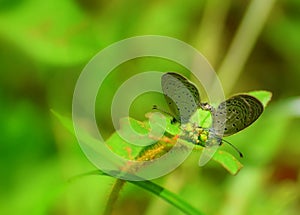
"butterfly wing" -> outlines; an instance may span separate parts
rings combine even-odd
[[[164,95],[168,105],[173,114],[175,118],[178,122],[185,123],[189,122],[190,117],[195,113],[200,104],[200,96],[198,90],[195,85],[194,85],[182,76],[176,73],[169,72],[163,75],[161,79],[161,84]]]
[[[218,135],[223,136],[228,136],[238,132],[244,129],[249,126],[258,119],[258,118],[262,113],[264,108],[262,104],[259,100],[252,96],[243,94],[242,94],[231,97],[220,104],[213,114],[213,123],[212,128]]]

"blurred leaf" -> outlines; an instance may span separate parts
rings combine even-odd
[[[1,134],[1,139],[0,150],[1,154],[0,159],[0,169],[1,167],[0,181],[2,185],[0,188],[0,193],[5,195],[10,194],[16,182],[19,182],[23,179],[18,175],[25,169],[37,163],[41,160],[46,160],[52,157],[56,152],[48,116],[39,108],[27,100],[24,99],[20,100],[11,100],[4,96],[0,93],[1,102],[0,109],[0,117],[2,121],[0,126]]]
[[[15,44],[37,61],[42,61],[48,63],[62,65],[76,64],[85,62],[93,56],[99,48],[100,42],[89,20],[82,11],[81,12],[73,0],[69,0],[61,1],[57,0],[47,1],[29,0],[21,4],[16,5],[10,10],[0,14],[0,35],[8,41]]]
[[[61,164],[58,159],[55,158],[47,161],[39,162],[35,165],[29,165],[25,167],[18,167],[18,171],[17,176],[19,177],[16,182],[14,188],[10,190],[10,194],[6,195],[4,201],[0,201],[0,206],[1,214],[26,214],[39,215],[46,214],[53,209],[53,203],[59,199],[62,193],[65,189],[65,184],[62,180],[60,170]]]
[[[300,33],[300,29],[298,28],[300,19],[299,15],[300,11],[300,6],[299,1],[295,0],[286,0],[281,3],[280,11],[275,11],[272,17],[272,21],[267,24],[265,31],[266,42],[271,45],[274,49],[278,51],[278,54],[283,55],[284,58],[290,61],[298,62],[298,57],[294,54],[300,52],[300,42],[299,37]]]

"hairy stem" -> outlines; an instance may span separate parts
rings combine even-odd
[[[108,200],[105,210],[103,214],[104,215],[111,215],[116,202],[119,196],[120,192],[126,181],[125,180],[117,179],[114,184]]]

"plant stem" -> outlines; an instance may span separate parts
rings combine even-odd
[[[210,1],[205,1],[205,5],[203,15],[199,29],[196,36],[197,41],[196,42],[196,46],[205,56],[214,67],[220,55],[220,45],[222,41],[224,28],[225,28],[225,21],[231,4],[231,0],[225,0],[221,1],[217,0],[208,0]]]
[[[108,200],[105,210],[103,214],[104,215],[111,215],[116,202],[119,196],[119,194],[126,181],[125,180],[117,179],[114,184]]]
[[[238,29],[236,33],[225,57],[219,68],[218,73],[220,79],[223,85],[223,88],[226,93],[230,93],[240,74],[256,42],[259,35],[262,30],[270,12],[276,0],[252,0]]]

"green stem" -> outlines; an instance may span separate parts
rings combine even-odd
[[[201,51],[214,67],[219,57],[220,51],[220,45],[222,41],[226,18],[231,4],[231,0],[225,0],[221,1],[217,0],[209,0],[205,1],[205,5],[203,15],[199,29],[197,33],[196,39],[197,39],[196,43],[196,47]]]
[[[105,210],[103,214],[104,215],[111,215],[116,202],[119,196],[119,194],[126,181],[125,180],[117,179],[114,184],[108,200]]]
[[[121,179],[117,179],[113,187],[111,192],[103,215],[111,215],[116,202],[119,196],[119,194],[126,181]],[[161,144],[158,143],[153,146],[149,147],[144,151],[142,151],[136,159],[139,160],[139,159],[144,160],[150,160],[157,156],[160,156],[162,151],[163,153],[165,149],[166,150],[167,150],[165,146]],[[158,151],[157,149],[158,147]]]
[[[127,181],[128,182],[140,187],[150,192],[166,201],[175,207],[181,210],[183,213],[191,215],[204,215],[204,213],[196,209],[183,199],[180,198],[180,197],[164,188],[150,181],[144,180],[146,181]],[[105,210],[104,215],[110,215],[117,199],[120,191],[126,181],[117,179],[113,187],[113,189],[110,195],[108,204],[107,205]],[[99,175],[113,177],[102,171],[100,170],[96,170],[90,172],[78,175],[70,179],[69,182],[71,182],[82,177],[89,175]]]
[[[276,0],[252,0],[238,29],[236,33],[225,57],[219,68],[218,73],[220,79],[223,85],[223,88],[227,95],[231,91],[239,76],[254,46],[260,33],[262,30],[270,12]]]

